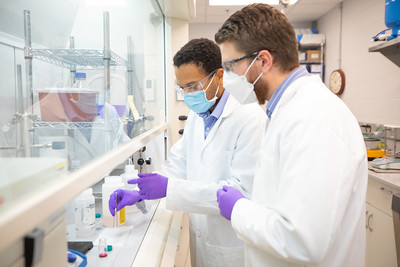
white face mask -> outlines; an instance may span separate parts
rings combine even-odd
[[[224,88],[226,88],[229,93],[233,95],[240,104],[246,104],[253,103],[257,101],[256,95],[254,91],[254,86],[259,79],[263,73],[261,73],[253,83],[248,83],[246,76],[249,70],[257,58],[257,56],[252,62],[246,71],[244,75],[240,76],[235,73],[231,71],[225,71],[223,75],[223,84]]]

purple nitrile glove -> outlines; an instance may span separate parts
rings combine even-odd
[[[234,206],[238,200],[245,197],[240,191],[230,186],[229,186],[224,185],[222,189],[217,190],[217,201],[219,205],[220,213],[222,216],[229,220],[231,220],[231,216],[232,212]]]
[[[115,217],[115,208],[117,208],[117,212],[118,211],[125,207],[125,206],[132,205],[141,200],[142,200],[141,196],[137,190],[131,191],[132,190],[117,189],[110,195],[109,202],[109,210],[113,217],[114,215]],[[117,205],[115,197],[115,193],[117,193],[117,197],[118,205]]]
[[[137,179],[133,179],[129,180],[128,181],[129,184],[137,184],[140,190],[139,191],[140,194],[142,199],[157,199],[162,198],[166,196],[167,186],[168,182],[168,178],[163,176],[156,173],[148,173],[146,174],[139,174],[137,175],[141,178]]]

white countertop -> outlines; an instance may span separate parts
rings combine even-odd
[[[374,179],[378,181],[393,187],[400,190],[400,172],[398,173],[378,173],[371,170],[368,170],[368,173],[369,177]]]

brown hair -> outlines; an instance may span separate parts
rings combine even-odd
[[[272,55],[275,63],[283,72],[290,71],[299,66],[298,49],[297,39],[293,28],[285,15],[276,9],[266,4],[251,4],[236,12],[227,19],[215,35],[215,39],[216,43],[220,44],[226,41],[232,41],[235,45],[236,49],[247,54],[264,50],[268,50]]]

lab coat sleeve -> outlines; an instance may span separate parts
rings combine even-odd
[[[365,157],[365,151],[360,150],[361,144],[353,146],[344,135],[352,133],[348,131],[343,133],[341,129],[350,128],[354,130],[353,135],[361,134],[356,131],[354,125],[356,121],[347,122],[346,115],[336,114],[337,118],[331,118],[328,113],[313,119],[313,115],[287,119],[280,129],[279,138],[269,142],[277,142],[277,149],[274,157],[268,158],[268,155],[264,157],[265,162],[259,164],[267,164],[272,167],[263,174],[258,174],[260,179],[267,179],[269,174],[279,177],[277,184],[271,182],[270,186],[277,186],[275,201],[268,206],[245,199],[239,200],[234,207],[232,215],[232,225],[239,237],[248,244],[264,252],[289,261],[299,263],[318,263],[322,261],[334,244],[334,237],[342,227],[348,227],[350,236],[356,225],[353,221],[345,226],[343,220],[345,214],[353,214],[357,218],[360,214],[362,202],[359,206],[352,206],[352,196],[366,192],[359,192],[364,178],[356,175],[363,172]],[[333,125],[330,121],[341,121]],[[352,140],[360,140],[355,136]],[[265,188],[259,188],[262,193]],[[348,248],[343,248],[344,254]]]
[[[254,170],[257,159],[260,146],[265,125],[266,116],[259,106],[254,105],[251,109],[248,107],[238,112],[247,112],[242,118],[242,120],[235,123],[235,127],[241,127],[236,142],[232,159],[226,159],[231,161],[230,166],[232,167],[226,173],[231,174],[222,179],[213,183],[206,183],[183,180],[170,180],[168,183],[167,196],[167,208],[188,212],[216,215],[220,214],[217,201],[216,191],[224,185],[229,185],[239,189],[248,198],[251,193]],[[244,118],[252,118],[250,121]],[[225,138],[233,138],[228,136]]]

